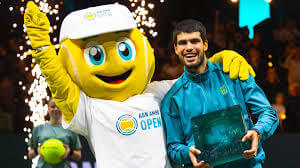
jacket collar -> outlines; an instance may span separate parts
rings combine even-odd
[[[211,71],[212,65],[212,64],[207,58],[207,68],[205,72],[198,74],[192,74],[187,71],[185,67],[184,70],[184,74],[183,74],[185,79],[190,80],[196,82],[201,82],[207,80]]]

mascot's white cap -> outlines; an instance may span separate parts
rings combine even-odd
[[[134,19],[131,13],[128,8],[122,5],[118,4],[109,4],[111,5],[106,5],[94,7],[89,8],[77,11],[71,13],[63,20],[60,32],[60,42],[63,42],[66,38],[73,39],[78,39],[85,38],[102,34],[112,32],[127,30],[132,29],[137,27]]]

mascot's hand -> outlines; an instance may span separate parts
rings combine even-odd
[[[254,77],[255,77],[255,73],[253,69],[252,68],[243,57],[236,52],[234,51],[229,50],[225,50],[220,52],[219,52],[214,55],[210,58],[209,59],[210,62],[219,63],[223,63],[223,70],[226,74],[227,73],[229,72],[229,76],[231,79],[235,79],[239,76],[240,80],[247,80],[249,76],[249,74]]]
[[[44,13],[40,12],[39,8],[31,1],[30,0],[27,4],[27,9],[24,15],[24,23],[27,30],[27,33],[31,42],[31,45],[33,49],[35,49],[43,46],[47,46],[51,45],[49,33],[49,29],[50,25],[49,21],[47,17]]]

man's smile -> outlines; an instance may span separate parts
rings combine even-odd
[[[186,61],[190,62],[196,60],[197,56],[197,53],[187,53],[189,54],[184,54],[184,56],[183,56]]]

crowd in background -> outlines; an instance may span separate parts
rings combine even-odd
[[[22,43],[22,39],[18,39],[15,37],[10,37],[7,44],[0,44],[0,132],[21,132],[25,124],[25,116],[27,113],[29,107],[25,106],[24,98],[26,94],[19,85],[19,81],[22,81],[23,84],[28,83],[25,87],[29,87],[30,82],[34,81],[30,72],[25,73],[26,61],[25,59],[21,60],[17,57],[17,51],[19,51],[19,47]]]
[[[264,91],[270,102],[277,111],[280,118],[280,127],[277,131],[286,132],[300,132],[300,58],[300,32],[297,28],[296,21],[288,19],[281,23],[274,25],[273,30],[264,30],[271,31],[272,37],[268,37],[268,42],[265,41],[266,32],[256,32],[253,39],[249,39],[249,32],[247,28],[239,28],[236,22],[219,23],[218,17],[219,13],[216,11],[216,18],[214,23],[206,25],[209,48],[206,54],[208,57],[219,51],[226,49],[235,50],[246,59],[256,72],[256,82]],[[30,72],[25,72],[25,67],[32,64],[26,62],[26,59],[21,60],[17,57],[17,53],[21,49],[18,47],[22,44],[22,40],[12,36],[6,45],[0,44],[0,132],[22,132],[25,123],[24,119],[29,110],[24,101],[26,94],[18,82],[27,83],[26,87],[29,87],[33,80],[33,78]],[[183,68],[173,50],[172,46],[166,47],[170,43],[162,45],[158,37],[150,40],[151,44],[154,49],[156,60],[156,69],[153,80],[176,79],[183,73]],[[173,27],[176,25],[177,21],[173,20],[169,26]],[[160,33],[159,36],[171,36],[168,34]]]

